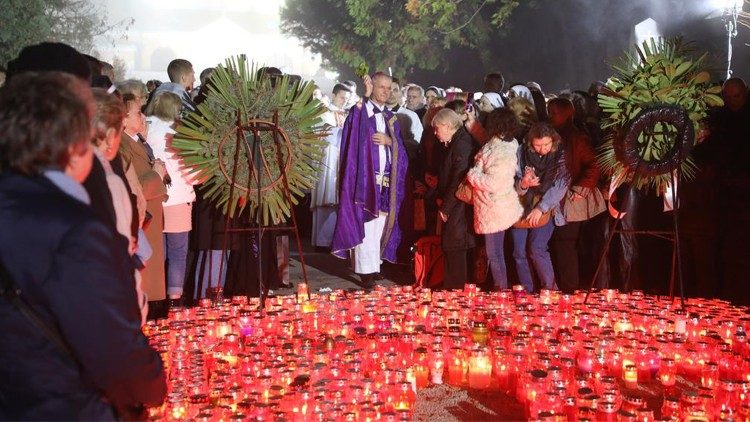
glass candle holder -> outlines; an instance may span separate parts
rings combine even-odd
[[[703,366],[701,370],[701,386],[713,390],[717,385],[719,381],[719,370],[717,362],[706,362]]]
[[[452,351],[448,366],[448,373],[449,383],[453,385],[463,385],[467,364],[463,350],[459,348],[453,348]]]
[[[418,390],[427,386],[429,382],[429,375],[430,371],[427,365],[427,361],[421,361],[414,364],[413,368],[415,385]]]
[[[482,320],[480,321],[474,321],[471,333],[472,339],[473,342],[482,345],[486,345],[489,337],[489,330],[486,322]]]
[[[445,364],[445,362],[442,351],[434,351],[430,363],[430,372],[431,382],[435,384],[443,384],[443,375]]]
[[[675,360],[667,358],[661,361],[661,364],[658,377],[661,384],[664,388],[671,388],[675,386],[676,380],[676,369]]]
[[[298,303],[302,303],[307,301],[310,300],[309,287],[309,285],[305,282],[301,282],[297,284],[296,295],[296,299]]]
[[[594,349],[591,347],[586,347],[578,353],[577,359],[576,359],[579,372],[584,374],[592,372],[594,364],[595,356]]]
[[[624,366],[623,373],[623,379],[627,388],[631,388],[632,389],[637,388],[638,382],[638,373],[636,365],[630,364]]]
[[[491,359],[486,348],[481,347],[474,350],[469,360],[468,375],[469,388],[480,389],[484,389],[489,388],[491,380],[492,368],[492,364]]]

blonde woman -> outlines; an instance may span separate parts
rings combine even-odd
[[[460,116],[451,109],[445,108],[439,111],[432,120],[432,124],[436,137],[446,148],[445,153],[439,166],[437,191],[438,215],[444,223],[442,231],[441,245],[445,256],[445,270],[443,284],[445,290],[462,289],[469,276],[468,265],[468,251],[475,247],[475,237],[470,227],[471,215],[471,206],[457,199],[456,194],[458,187],[469,169],[474,152],[473,141],[469,133],[465,130]]]
[[[523,139],[531,126],[532,126],[538,122],[537,113],[534,104],[524,97],[514,97],[508,101],[508,108],[514,113],[520,124],[519,130],[516,135],[518,139]]]
[[[194,182],[188,175],[180,158],[172,148],[171,143],[175,133],[174,126],[182,108],[182,101],[178,96],[170,92],[158,92],[147,107],[146,112],[149,129],[146,143],[152,147],[155,158],[163,161],[171,181],[167,188],[167,199],[163,202],[164,218],[164,239],[167,263],[167,296],[172,301],[179,301],[182,297],[185,278],[189,235],[192,224],[191,216],[193,202],[195,201]]]

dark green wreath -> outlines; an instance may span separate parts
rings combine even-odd
[[[247,207],[258,223],[266,225],[284,222],[291,216],[291,208],[316,181],[325,145],[321,116],[326,110],[323,104],[311,97],[315,87],[312,82],[297,82],[286,76],[275,78],[273,87],[270,79],[242,56],[228,58],[223,66],[219,64],[211,77],[206,100],[197,106],[197,110],[188,114],[176,129],[173,145],[189,170],[201,183],[202,193],[225,213],[233,215]],[[244,127],[234,184],[233,201],[229,201],[230,186],[234,167],[238,126]],[[260,128],[260,153],[251,165],[252,127]],[[286,176],[291,194],[291,204],[286,198],[281,176],[283,172]],[[261,207],[258,211],[258,189],[255,170],[260,172]],[[274,112],[278,110],[278,124],[274,126]],[[279,149],[274,139],[274,129]],[[276,154],[281,150],[281,160]]]
[[[686,160],[694,144],[695,134],[693,124],[684,108],[672,105],[650,107],[642,111],[629,124],[624,136],[614,142],[614,147],[617,158],[627,168],[636,169],[640,175],[648,177],[656,177],[667,174],[676,169]],[[641,139],[665,138],[659,142],[648,142],[642,143]],[[665,151],[655,151],[651,148],[664,147]]]
[[[724,104],[719,95],[722,87],[710,84],[710,75],[704,68],[705,55],[692,60],[687,49],[680,39],[652,39],[636,47],[636,55],[626,53],[620,64],[612,66],[616,73],[599,92],[598,101],[605,115],[602,128],[611,128],[610,133],[601,148],[598,161],[603,171],[614,178],[621,178],[639,188],[654,188],[658,191],[663,191],[671,181],[671,170],[680,169],[686,178],[693,178],[695,167],[688,153],[693,146],[694,134],[700,123],[707,116],[708,108]],[[636,167],[640,175],[634,179]]]

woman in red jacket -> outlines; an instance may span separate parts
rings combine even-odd
[[[579,260],[578,243],[580,231],[583,222],[604,211],[605,205],[603,197],[597,188],[600,172],[594,151],[586,134],[575,126],[573,122],[575,111],[574,105],[570,100],[558,97],[549,101],[547,105],[550,122],[561,136],[566,156],[566,164],[571,177],[570,187],[561,205],[566,221],[565,225],[556,227],[550,244],[551,254],[557,275],[558,285],[561,290],[568,293],[579,288]]]

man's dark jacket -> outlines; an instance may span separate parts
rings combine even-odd
[[[156,405],[161,403],[166,393],[165,377],[159,355],[150,347],[140,328],[140,316],[137,305],[131,263],[112,231],[96,218],[88,206],[68,196],[43,176],[28,177],[6,172],[0,178],[0,258],[21,291],[21,295],[47,323],[56,326],[75,357],[76,363],[38,330],[5,297],[0,297],[0,420],[58,419],[73,420],[109,420],[115,418],[113,406]]]
[[[461,250],[469,249],[475,247],[475,236],[473,232],[473,207],[457,199],[455,195],[458,187],[465,177],[473,162],[475,151],[473,139],[462,126],[453,136],[443,160],[439,172],[439,180],[437,188],[437,196],[443,200],[440,210],[449,217],[442,228],[442,246],[444,251]]]

